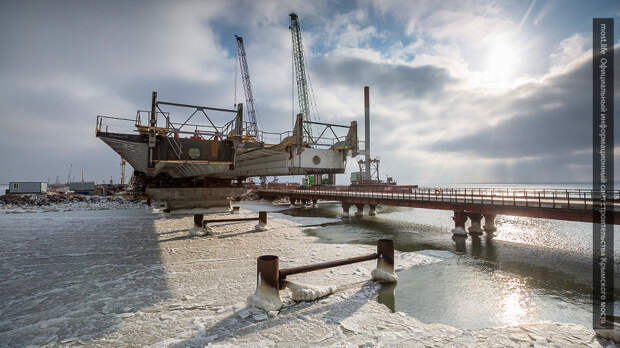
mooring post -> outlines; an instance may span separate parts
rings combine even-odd
[[[259,215],[258,220],[259,218],[259,223],[261,223],[265,225],[267,224],[267,212],[265,211],[259,211]]]
[[[194,227],[197,228],[202,228],[203,226],[204,215],[202,214],[195,214],[194,217]]]
[[[258,223],[255,227],[255,230],[258,231],[264,231],[268,230],[267,223],[267,212],[265,211],[259,211],[258,219]]]
[[[149,206],[151,206],[151,199],[149,195],[146,200],[146,202],[147,206],[151,207]]]
[[[289,197],[290,206],[293,207],[295,206],[295,199],[293,197]]]
[[[196,236],[204,236],[208,234],[210,230],[206,227],[206,223],[204,221],[204,215],[202,214],[195,214],[194,217],[194,225],[192,229],[190,230],[190,234]]]
[[[478,213],[469,213],[467,214],[471,222],[471,225],[468,231],[471,236],[477,236],[475,237],[482,235],[483,233],[481,226],[482,214]]]
[[[381,282],[395,282],[397,278],[394,272],[394,241],[389,239],[381,239],[377,241],[377,267],[372,273],[373,280]]]
[[[376,205],[369,205],[369,211],[368,215],[371,216],[376,216]]]
[[[248,297],[248,304],[252,305],[267,311],[273,311],[278,310],[283,306],[279,294],[280,287],[279,272],[279,260],[278,256],[272,255],[264,255],[257,258],[257,284],[255,294]]]
[[[318,207],[317,200],[315,199],[313,200],[312,201],[312,207],[314,208]]]
[[[239,214],[240,208],[239,206],[233,206],[232,208],[232,212],[230,213],[235,214]]]

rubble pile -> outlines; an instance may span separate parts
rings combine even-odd
[[[72,193],[62,193],[50,192],[52,193],[34,194],[11,194],[0,196],[0,210],[7,212],[25,212],[48,211],[79,210],[108,209],[141,207],[146,203],[138,199],[127,198],[122,196],[88,196]]]

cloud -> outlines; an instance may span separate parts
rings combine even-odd
[[[592,135],[592,95],[591,60],[582,59],[577,62],[571,62],[571,69],[556,73],[551,73],[540,81],[526,84],[497,98],[510,100],[506,105],[507,110],[520,110],[511,117],[496,124],[483,126],[473,133],[441,140],[428,144],[427,151],[434,153],[448,153],[468,158],[473,165],[480,160],[491,159],[497,163],[497,168],[516,167],[518,174],[533,177],[529,171],[570,180],[589,180],[591,161]],[[620,93],[616,93],[616,103],[619,99]],[[619,136],[620,132],[616,131],[615,136]],[[524,97],[514,97],[520,94]]]
[[[429,65],[412,67],[405,65],[373,62],[356,57],[336,56],[326,56],[315,64],[315,73],[324,85],[336,86],[340,85],[347,86],[360,86],[371,84],[381,93],[401,98],[414,98],[431,97],[439,94],[446,86],[454,80],[445,69]]]
[[[0,102],[3,106],[0,133],[0,156],[3,160],[0,181],[64,177],[70,163],[99,179],[119,176],[119,157],[94,136],[94,123],[97,113],[133,118],[136,109],[149,109],[151,90],[158,90],[160,99],[195,104],[231,107],[234,101],[235,33],[244,36],[259,121],[266,131],[283,131],[291,129],[291,43],[288,13],[296,11],[301,17],[306,56],[321,115],[321,119],[344,124],[356,119],[363,135],[363,85],[371,86],[371,103],[373,154],[382,157],[382,171],[405,183],[449,181],[517,181],[532,178],[530,171],[543,171],[547,177],[562,180],[586,178],[589,141],[590,83],[586,35],[569,31],[551,55],[534,56],[538,34],[524,37],[513,29],[520,23],[502,3],[412,1],[359,1],[355,3],[299,2],[214,1],[210,2],[67,2],[61,6],[46,2],[3,2],[0,6],[0,74]],[[484,81],[486,55],[497,42],[507,42],[519,48],[519,61],[526,62],[510,85],[498,87]],[[534,5],[528,16],[538,22],[547,6],[536,15]],[[240,78],[237,82],[237,101],[244,101]],[[545,67],[542,74],[523,70],[535,66]],[[188,115],[176,113],[177,120]]]

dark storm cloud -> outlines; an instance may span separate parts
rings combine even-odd
[[[455,81],[450,75],[447,70],[439,67],[428,65],[416,67],[384,63],[376,63],[371,61],[353,57],[331,57],[327,56],[317,61],[313,67],[318,78],[326,84],[349,86],[356,85],[365,85],[372,83],[374,89],[383,94],[396,95],[406,98],[432,98],[440,96],[447,85]]]

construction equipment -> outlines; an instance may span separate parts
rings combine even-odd
[[[235,35],[237,43],[237,54],[239,61],[242,79],[244,88],[248,119],[246,130],[246,135],[254,136],[257,141],[262,141],[258,132],[258,129],[256,117],[256,113],[251,83],[243,39],[242,37]]]
[[[294,68],[296,80],[299,107],[304,121],[311,121],[311,111],[310,106],[311,104],[309,86],[309,80],[307,77],[306,64],[304,56],[301,32],[298,16],[294,13],[289,14],[291,21],[290,27],[292,37]],[[312,125],[305,123],[304,126],[304,133],[303,137],[306,142],[313,143],[312,132]]]

